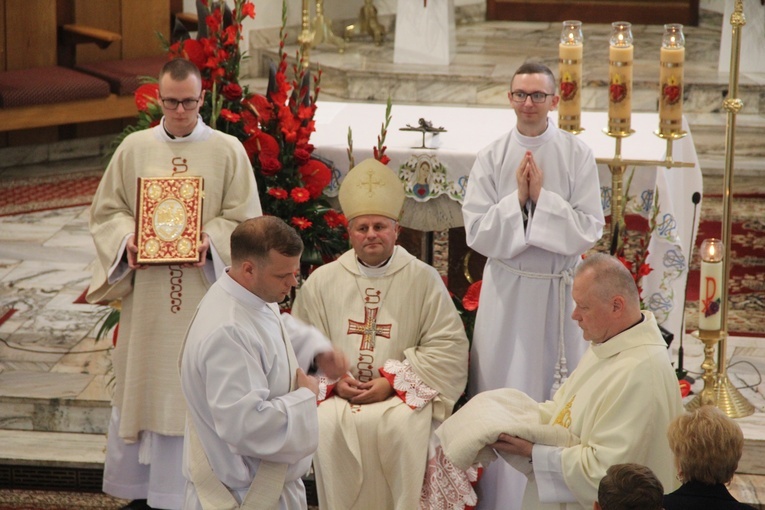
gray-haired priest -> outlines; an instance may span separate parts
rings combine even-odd
[[[429,451],[428,444],[435,426],[449,416],[466,383],[468,354],[468,343],[461,320],[438,273],[396,244],[399,230],[398,220],[405,198],[402,184],[393,171],[378,161],[371,159],[362,162],[351,170],[342,183],[339,196],[341,206],[349,221],[348,231],[352,248],[336,261],[316,269],[299,291],[292,314],[322,330],[351,360],[351,373],[338,381],[327,381],[326,397],[319,406],[319,446],[314,460],[320,507],[330,509],[418,509]]]

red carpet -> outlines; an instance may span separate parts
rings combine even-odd
[[[732,233],[729,297],[728,330],[730,334],[741,336],[765,336],[765,194],[742,194],[734,196],[732,206]],[[687,285],[686,329],[692,332],[696,327],[698,318],[699,272],[700,259],[698,250],[702,241],[707,238],[722,238],[722,199],[718,196],[705,196],[702,203],[702,215]]]
[[[103,171],[95,169],[41,177],[3,179],[0,183],[0,216],[12,215],[75,206],[89,205],[100,181]]]

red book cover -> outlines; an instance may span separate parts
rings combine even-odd
[[[203,198],[203,177],[164,177],[150,178],[138,177],[137,200],[136,241],[138,249],[137,262],[141,264],[161,264],[194,263],[199,261],[198,247],[201,241]]]

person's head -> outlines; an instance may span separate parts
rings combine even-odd
[[[159,87],[158,98],[165,118],[164,125],[166,130],[173,136],[185,136],[192,132],[198,120],[198,113],[201,107],[204,96],[200,71],[195,64],[188,60],[181,58],[176,58],[166,63],[162,68],[159,75]]]
[[[251,292],[267,302],[281,302],[297,284],[296,276],[300,267],[300,259],[303,249],[303,243],[296,231],[282,220],[274,216],[263,216],[244,221],[235,228],[230,240],[232,265],[228,274],[237,282]]]
[[[582,330],[584,339],[597,344],[606,341],[637,323],[641,318],[639,294],[632,275],[618,259],[605,253],[595,253],[587,256],[576,268],[572,291],[572,295],[575,307],[572,316]]]
[[[667,434],[670,448],[674,456],[679,478],[682,482],[695,481],[709,485],[724,484],[731,480],[736,470],[743,451],[743,434],[738,424],[715,406],[708,405],[676,417],[669,425]]]
[[[396,220],[382,215],[361,215],[350,220],[348,225],[349,239],[357,257],[365,264],[371,266],[377,266],[386,260],[392,255],[399,232],[399,225]]]
[[[350,170],[341,184],[338,197],[343,212],[348,220],[348,231],[351,244],[358,258],[367,265],[375,266],[385,261],[393,252],[399,229],[398,221],[403,207],[405,196],[403,185],[394,171],[375,159],[366,159]]]
[[[554,110],[557,106],[560,98],[557,94],[556,81],[552,71],[544,64],[533,62],[526,62],[518,68],[511,79],[511,87],[508,95],[511,105],[517,116],[517,128],[520,133],[527,136],[536,136],[544,132],[547,126],[548,113]]]
[[[598,489],[598,499],[594,505],[594,510],[662,510],[664,489],[661,483],[652,471],[647,467],[637,464],[627,463],[614,465],[608,468],[605,476],[601,479]]]

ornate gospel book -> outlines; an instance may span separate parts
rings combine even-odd
[[[149,178],[139,177],[137,191],[136,243],[138,248],[137,262],[141,264],[161,264],[194,263],[199,261],[198,247],[201,240],[203,197],[203,177],[155,177]]]

